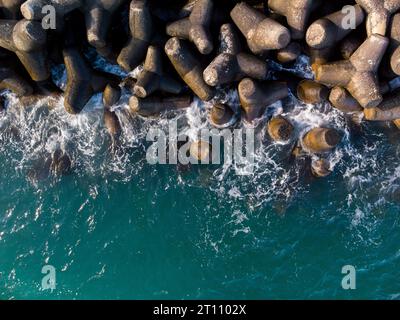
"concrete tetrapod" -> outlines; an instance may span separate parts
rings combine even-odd
[[[132,0],[129,13],[129,25],[131,34],[131,38],[126,46],[121,51],[117,59],[118,64],[126,71],[130,71],[137,67],[142,62],[145,57],[147,49],[153,36],[153,23],[148,1],[144,0]]]
[[[377,70],[388,45],[388,38],[375,34],[369,37],[354,53],[349,60],[345,60],[321,65],[313,65],[316,81],[323,84],[331,86],[340,86],[346,88],[362,107],[367,108],[374,107],[380,104],[382,97],[377,76]]]
[[[46,33],[39,22],[26,20],[24,19],[19,21],[13,20],[0,20],[0,46],[15,53],[31,77],[35,81],[42,81],[48,79],[50,75],[47,58],[46,47],[47,38]]]
[[[349,27],[348,22],[347,25],[345,19],[349,19],[347,10],[346,12],[341,10],[333,13],[318,20],[312,23],[307,30],[306,35],[306,40],[308,45],[316,49],[322,49],[333,46],[338,42],[346,37],[353,29]],[[351,16],[356,20],[352,21],[352,26],[358,27],[364,20],[364,13],[362,9],[359,5],[356,5],[351,8],[354,8],[355,16]]]
[[[67,112],[73,114],[77,114],[83,109],[94,93],[102,92],[109,83],[116,85],[119,81],[116,76],[91,69],[85,60],[76,48],[71,47],[63,50],[64,61],[67,72],[67,83],[64,96],[64,106]]]
[[[286,83],[274,81],[261,83],[246,77],[239,84],[238,89],[241,106],[244,113],[244,117],[247,122],[252,123],[258,118],[262,117],[268,105],[270,105],[288,96],[288,88]]]
[[[213,43],[209,28],[213,11],[213,0],[197,0],[194,5],[189,17],[174,22],[167,25],[166,33],[171,36],[189,40],[194,43],[201,54],[209,54],[213,49]]]
[[[269,50],[275,50],[282,49],[288,46],[291,40],[290,31],[285,27],[273,19],[267,17],[261,12],[255,9],[243,2],[241,2],[235,6],[231,12],[231,18],[242,33],[246,38],[250,50],[255,54],[262,54]]]
[[[359,5],[363,7],[368,14],[366,25],[367,31],[367,35],[370,36],[373,34],[378,34],[384,36],[386,35],[387,29],[390,19],[391,15],[400,9],[400,0],[355,0]]]
[[[250,77],[255,79],[264,80],[267,78],[268,67],[266,62],[250,54],[242,52],[239,39],[232,24],[225,24],[221,26],[220,34],[221,44],[221,52],[209,65],[203,72],[203,76],[206,83],[211,86],[214,86],[226,84],[243,79],[245,77]]]
[[[144,98],[159,90],[165,92],[175,94],[179,94],[183,90],[183,86],[178,82],[168,75],[164,73],[162,66],[162,50],[156,46],[149,46],[145,62],[143,71],[139,75],[136,83],[134,87],[134,93],[137,97]]]
[[[207,85],[203,78],[203,71],[195,55],[184,41],[175,37],[168,40],[165,46],[165,51],[175,69],[183,80],[201,100],[208,101],[212,99],[215,93],[213,88]]]
[[[302,39],[305,33],[308,21],[312,11],[319,5],[319,0],[288,0],[284,1],[278,0],[268,0],[268,6],[272,11],[277,13],[286,17],[287,22],[291,29],[291,35],[293,39]]]

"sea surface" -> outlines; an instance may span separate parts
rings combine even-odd
[[[305,161],[291,159],[290,154],[294,143],[274,144],[265,136],[265,119],[256,127],[255,171],[250,175],[240,175],[234,165],[194,165],[187,167],[172,165],[150,165],[146,160],[146,134],[150,128],[168,129],[168,120],[175,119],[179,124],[179,131],[192,135],[202,128],[212,128],[207,115],[210,105],[195,100],[188,109],[178,113],[164,115],[158,120],[129,115],[126,95],[115,109],[123,127],[121,146],[116,152],[110,152],[110,139],[103,125],[101,95],[96,95],[80,115],[72,116],[65,113],[61,99],[55,109],[49,110],[45,100],[24,109],[10,93],[5,93],[10,100],[7,111],[0,115],[0,299],[354,299],[400,299],[400,131],[388,125],[365,123],[358,126],[328,104],[314,105],[302,104],[293,97],[268,109],[267,114],[283,114],[295,124],[297,137],[316,125],[337,128],[343,134],[343,141],[329,157],[333,172],[328,178],[318,179],[311,177]],[[53,176],[47,172],[45,164],[51,153],[59,147],[71,157],[73,164],[72,172],[64,176]],[[347,265],[355,266],[356,274],[356,289],[347,291],[342,288],[342,268]],[[56,275],[55,288],[49,289],[42,284],[44,266],[53,266]],[[238,107],[237,97],[233,91],[221,91],[220,96]],[[54,78],[62,86],[65,81],[65,70],[61,67],[54,69]],[[307,66],[301,63],[291,71],[307,73]]]

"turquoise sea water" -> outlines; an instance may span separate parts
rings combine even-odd
[[[400,299],[400,202],[399,131],[383,126],[364,124],[358,129],[351,128],[343,115],[327,106],[283,105],[283,111],[296,125],[299,135],[315,125],[328,125],[341,130],[345,139],[330,157],[334,173],[325,179],[310,178],[302,162],[287,159],[291,146],[270,144],[261,130],[257,130],[256,169],[252,176],[238,176],[233,168],[196,166],[187,169],[169,165],[149,165],[145,158],[146,143],[144,137],[151,126],[167,127],[167,120],[146,120],[128,115],[122,101],[117,113],[124,126],[124,140],[120,151],[114,156],[108,151],[109,139],[103,126],[99,97],[95,97],[84,113],[76,117],[66,115],[61,105],[51,112],[38,105],[24,110],[14,101],[0,117],[0,299],[69,299],[279,299],[339,299],[366,298]],[[73,171],[64,177],[46,177],[44,161],[55,147],[62,147],[73,159]],[[209,127],[205,106],[195,102],[190,109],[174,116],[179,119],[180,130],[193,132],[198,128]],[[357,270],[356,289],[345,291],[341,286],[343,265],[353,265]],[[53,265],[56,271],[56,290],[41,290],[42,269],[44,265]]]

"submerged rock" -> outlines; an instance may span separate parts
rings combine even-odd
[[[35,161],[27,173],[27,178],[35,185],[39,182],[47,179],[51,177],[57,177],[69,174],[72,169],[73,163],[69,155],[65,152],[59,148],[58,148],[50,154],[43,155]]]
[[[57,176],[64,175],[69,173],[72,167],[72,162],[68,154],[61,150],[62,149],[57,149],[52,153],[51,157],[51,161],[50,170],[51,173]]]
[[[311,169],[312,173],[314,176],[319,178],[326,177],[331,174],[330,165],[329,161],[325,159],[321,158],[319,159],[312,159],[311,165]]]

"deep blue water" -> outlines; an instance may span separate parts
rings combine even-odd
[[[301,162],[288,161],[290,146],[273,144],[265,140],[261,123],[257,133],[257,165],[253,176],[238,176],[232,168],[193,166],[187,171],[172,165],[151,165],[146,162],[144,137],[151,126],[166,127],[166,120],[146,120],[128,115],[123,101],[117,113],[124,126],[124,139],[121,150],[113,157],[108,150],[109,140],[102,123],[102,114],[97,96],[83,114],[74,117],[64,114],[62,104],[51,112],[38,105],[23,111],[16,100],[0,118],[0,298],[60,299],[64,298],[203,299],[303,299],[400,298],[400,202],[399,131],[389,127],[363,123],[359,130],[351,129],[343,114],[327,106],[283,105],[283,111],[296,126],[298,136],[312,126],[329,125],[342,131],[345,139],[329,158],[335,171],[328,177],[320,180],[310,177]],[[32,179],[31,172],[40,171],[49,152],[59,146],[70,155],[73,161],[73,171],[67,176]],[[177,115],[183,131],[210,126],[204,107],[195,102],[190,109]],[[341,286],[343,265],[353,265],[357,271],[356,290],[343,290]],[[53,265],[56,271],[56,290],[41,290],[43,265]]]

